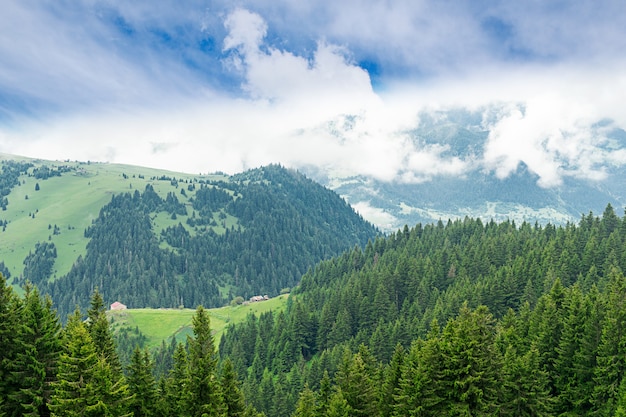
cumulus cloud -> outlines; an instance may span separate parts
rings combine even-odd
[[[370,78],[367,72],[350,61],[347,51],[342,47],[321,41],[317,42],[317,47],[310,59],[263,43],[268,29],[266,23],[261,16],[244,9],[236,9],[225,19],[225,26],[230,31],[224,42],[224,51],[231,52],[228,62],[235,68],[243,73],[245,81],[243,87],[253,99],[259,99],[282,104],[297,105],[311,109],[317,106],[317,112],[327,108],[326,114],[359,111],[378,100],[372,89]]]
[[[540,176],[539,185],[546,187],[560,186],[564,177],[569,176],[599,180],[606,176],[605,167],[608,162],[619,157],[623,143],[616,149],[607,149],[607,133],[612,129],[626,127],[624,115],[616,111],[620,99],[613,92],[620,81],[621,74],[600,74],[585,71],[574,74],[565,71],[540,80],[535,79],[536,91],[530,91],[505,106],[497,108],[498,114],[485,113],[485,128],[490,131],[484,154],[484,164],[487,169],[494,170],[500,178],[504,178],[516,170],[520,162],[524,162],[530,170]],[[603,128],[597,123],[607,119],[612,121]]]
[[[620,52],[625,43],[624,28],[614,17],[618,3],[606,2],[591,13],[607,23],[600,28],[581,17],[588,7],[569,5],[560,13],[537,2],[524,14],[512,2],[500,1],[484,7],[469,3],[450,8],[448,2],[422,1],[325,2],[261,1],[234,9],[230,2],[193,0],[185,7],[174,1],[164,1],[158,9],[149,2],[77,2],[70,13],[10,0],[0,16],[0,108],[9,108],[16,123],[0,127],[0,151],[47,158],[105,160],[193,172],[235,172],[276,161],[293,167],[316,165],[338,175],[368,175],[384,181],[423,182],[440,175],[459,176],[480,168],[506,178],[524,162],[545,187],[558,186],[567,175],[600,180],[606,173],[605,164],[625,165],[624,143],[609,146],[608,131],[626,126],[621,104],[626,88],[626,75]],[[420,127],[419,115],[425,108],[442,113],[457,106],[484,112],[481,128],[491,132],[479,154],[456,155],[448,144],[415,142],[409,132]],[[29,111],[21,111],[4,97],[16,97]],[[46,103],[54,111],[40,112],[35,103]],[[600,120],[612,121],[604,127],[597,125]]]

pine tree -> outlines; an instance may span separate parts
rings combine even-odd
[[[353,411],[347,400],[345,398],[340,388],[331,395],[327,412],[325,417],[349,417],[353,416]]]
[[[392,415],[397,417],[412,416],[436,416],[443,415],[447,410],[448,403],[447,399],[448,393],[444,381],[443,357],[441,353],[441,340],[438,327],[435,321],[426,341],[417,340],[412,346],[403,362],[402,373]]]
[[[626,417],[626,378],[623,378],[619,390],[618,397],[615,414],[614,413],[613,417]]]
[[[91,337],[95,345],[97,353],[105,358],[111,369],[115,378],[119,379],[123,376],[121,363],[117,352],[115,342],[110,329],[106,314],[106,309],[103,298],[97,288],[92,295],[90,302],[90,307],[87,312],[88,319],[87,322],[87,327]]]
[[[324,416],[327,412],[332,394],[332,384],[327,370],[324,370],[324,373],[320,382],[320,387],[317,393],[316,398],[316,407],[315,411],[317,415]]]
[[[186,400],[185,396],[187,391],[188,377],[188,364],[187,353],[182,343],[177,343],[173,357],[173,366],[164,382],[164,392],[161,398],[159,407],[163,414],[169,416],[186,416],[190,415],[186,407]]]
[[[539,352],[535,345],[532,345],[525,355],[518,356],[514,347],[510,345],[504,356],[502,393],[499,401],[501,415],[512,416],[523,416],[546,417],[552,415],[552,403],[549,391],[547,373],[539,365]]]
[[[148,351],[143,351],[137,346],[133,352],[128,370],[128,378],[127,378],[129,390],[133,397],[130,403],[130,409],[135,417],[145,417],[154,415],[156,410],[156,402],[157,398],[156,383],[152,371],[153,366]]]
[[[193,416],[200,416],[205,414],[209,417],[223,416],[225,411],[224,400],[217,374],[217,356],[211,331],[209,313],[201,306],[199,306],[192,320],[194,338],[188,338],[189,351],[188,364],[188,379],[186,387],[187,393],[186,402],[189,413]]]
[[[11,375],[9,379],[16,389],[9,397],[9,402],[14,409],[13,414],[28,416],[50,415],[48,406],[52,392],[51,383],[56,378],[56,365],[61,349],[60,331],[61,327],[49,297],[43,299],[39,294],[37,288],[26,285],[23,306],[20,313],[21,318],[18,329],[15,360],[11,364]]]
[[[601,415],[611,415],[615,412],[620,384],[626,369],[626,346],[624,342],[626,335],[626,280],[621,272],[615,266],[610,273],[610,280],[606,302],[606,310],[601,339],[597,356],[597,365],[595,369],[595,386],[593,399],[595,408]]]
[[[501,361],[495,348],[495,331],[493,319],[487,308],[483,305],[472,312],[465,304],[461,309],[457,318],[448,322],[442,333],[441,340],[441,353],[443,358],[444,376],[442,383],[448,397],[448,407],[450,415],[463,415],[486,416],[493,415],[495,411],[499,394],[499,378]]]
[[[555,386],[555,381],[558,373],[555,369],[555,365],[558,355],[558,349],[563,328],[565,311],[565,291],[561,283],[560,279],[556,278],[549,293],[541,297],[533,314],[534,320],[533,332],[536,336],[536,341],[540,356],[540,365],[542,369],[546,371],[550,380],[550,389],[551,395],[555,395],[557,390]]]
[[[396,405],[396,401],[400,388],[400,383],[402,375],[402,369],[406,354],[405,350],[399,343],[395,349],[391,360],[388,367],[386,368],[379,396],[379,406],[381,417],[389,417],[391,416]]]
[[[65,329],[63,339],[64,349],[60,356],[58,363],[57,381],[53,382],[54,392],[49,405],[53,416],[120,416],[129,415],[126,406],[130,398],[127,385],[112,380],[112,373],[108,362],[96,352],[96,347],[89,333],[81,319],[80,313],[76,311],[69,319]]]
[[[597,336],[598,320],[595,316],[593,303],[589,301],[589,297],[583,297],[580,287],[576,284],[570,289],[566,306],[566,310],[563,321],[563,332],[557,350],[558,355],[555,363],[557,395],[556,394],[557,404],[556,408],[558,412],[568,412],[583,415],[587,413],[591,407],[591,395],[594,387],[589,384],[593,381],[597,343],[593,341]]]
[[[243,416],[246,408],[243,394],[240,387],[240,383],[231,361],[228,357],[224,362],[222,368],[220,382],[222,391],[224,396],[224,405],[226,410],[225,417],[239,417]]]
[[[341,389],[343,396],[350,406],[351,410],[351,415],[358,416],[369,416],[377,414],[377,393],[375,385],[375,379],[374,370],[371,364],[371,355],[363,345],[359,352],[353,355],[346,349],[342,363],[336,377],[337,382],[337,386]]]
[[[316,410],[316,400],[315,395],[311,389],[310,389],[307,384],[300,394],[293,417],[316,417],[315,408]]]
[[[6,400],[14,392],[16,388],[11,382],[11,365],[15,359],[19,322],[18,312],[21,304],[19,299],[10,286],[8,286],[3,275],[0,272],[0,400],[4,400],[4,404],[0,404],[0,412],[6,409],[7,405]]]

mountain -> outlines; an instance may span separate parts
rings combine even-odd
[[[329,258],[355,246],[363,246],[379,233],[336,194],[295,171],[273,165],[230,176],[219,174],[198,176],[120,165],[74,162],[57,162],[5,158],[2,162],[0,256],[0,270],[16,286],[29,280],[51,295],[62,318],[77,305],[85,307],[94,288],[99,288],[107,302],[122,301],[130,307],[222,306],[236,296],[273,295],[295,285],[303,274],[320,260]]]
[[[582,214],[601,213],[608,202],[618,209],[626,205],[626,165],[619,163],[626,148],[626,131],[615,127],[608,121],[601,121],[591,126],[589,136],[593,138],[594,147],[590,155],[578,155],[583,161],[566,159],[567,150],[549,149],[559,160],[562,183],[557,186],[542,184],[539,176],[521,159],[516,169],[504,178],[498,177],[497,170],[485,163],[485,155],[494,122],[485,122],[485,114],[504,114],[505,110],[494,104],[491,109],[458,109],[435,111],[424,111],[419,114],[419,127],[403,133],[416,149],[436,149],[438,157],[443,161],[457,161],[465,166],[464,173],[451,175],[430,173],[417,178],[410,172],[399,172],[396,179],[392,181],[378,179],[372,176],[337,174],[333,171],[311,166],[301,168],[307,175],[340,194],[366,218],[388,232],[398,230],[406,224],[429,223],[467,217],[498,221],[511,220],[518,222],[564,224],[569,221],[578,221]],[[584,170],[594,171],[598,175],[591,175]],[[612,160],[608,155],[617,155]]]

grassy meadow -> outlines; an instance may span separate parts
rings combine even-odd
[[[163,340],[167,340],[173,336],[183,342],[187,335],[192,335],[192,318],[195,313],[195,309],[145,309],[130,309],[118,311],[108,311],[113,331],[123,327],[138,328],[147,338],[146,348],[152,349],[160,345]],[[214,333],[216,346],[219,345],[219,341],[226,327],[231,324],[235,324],[244,321],[249,314],[259,315],[268,311],[281,311],[286,307],[288,294],[283,294],[266,301],[256,302],[242,305],[208,309],[211,320],[211,327]]]
[[[43,180],[27,175],[20,176],[20,185],[13,188],[7,198],[9,202],[6,211],[0,211],[0,220],[9,221],[5,231],[0,233],[0,259],[8,268],[12,276],[19,276],[23,271],[25,258],[38,242],[52,241],[58,251],[52,278],[67,274],[78,257],[85,254],[88,241],[84,236],[85,229],[98,217],[100,209],[110,201],[113,195],[126,192],[143,191],[147,184],[151,184],[157,193],[164,198],[168,192],[175,192],[180,202],[187,203],[194,193],[186,190],[187,197],[181,194],[179,189],[188,185],[184,183],[173,184],[169,181],[152,179],[165,176],[184,181],[198,179],[228,179],[222,175],[192,175],[134,166],[103,163],[91,163],[62,161],[46,161],[23,158],[0,154],[0,160],[10,159],[30,162],[36,167],[46,165],[52,168],[60,166],[72,167],[71,172],[65,172],[59,177],[53,177]],[[180,223],[185,224],[186,216],[180,216],[175,220],[160,212],[153,220],[155,235],[168,226]],[[55,224],[59,228],[60,234],[53,234]],[[40,190],[35,190],[37,183]]]

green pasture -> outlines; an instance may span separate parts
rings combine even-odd
[[[109,311],[108,314],[112,323],[113,330],[122,327],[138,328],[148,339],[146,347],[151,349],[160,345],[163,340],[167,340],[173,336],[183,342],[187,335],[192,335],[192,318],[195,313],[195,309],[145,309],[130,309],[118,311]],[[249,314],[259,315],[264,312],[271,311],[280,311],[284,309],[287,303],[288,293],[265,301],[250,303],[246,305],[228,306],[208,310],[211,320],[211,327],[214,333],[216,346],[219,345],[219,341],[226,327],[231,324],[243,322]]]
[[[50,241],[55,244],[57,251],[57,258],[52,276],[59,277],[68,273],[78,256],[85,254],[88,241],[84,236],[85,229],[98,217],[100,209],[110,201],[113,195],[126,192],[143,191],[147,184],[151,184],[156,192],[163,198],[170,192],[175,192],[180,202],[187,203],[194,193],[186,190],[187,198],[180,193],[180,188],[188,185],[185,181],[196,179],[228,179],[222,175],[199,176],[135,166],[101,163],[46,161],[14,157],[0,154],[0,159],[14,159],[32,162],[36,167],[46,165],[51,167],[62,165],[72,167],[73,171],[64,173],[59,177],[53,177],[43,180],[26,175],[20,176],[20,185],[13,188],[8,197],[9,203],[6,211],[0,211],[0,220],[8,220],[8,225],[5,231],[0,233],[0,261],[4,261],[12,276],[18,276],[22,273],[24,258],[33,250],[37,242]],[[153,220],[156,233],[169,226],[180,222],[185,224],[185,216],[179,216],[178,220],[171,219],[164,213],[159,213]],[[184,181],[174,185],[169,181],[155,179],[164,176]],[[53,235],[55,224],[60,230],[60,234]],[[228,226],[234,223],[233,219],[228,219]],[[34,190],[39,183],[39,190]]]

